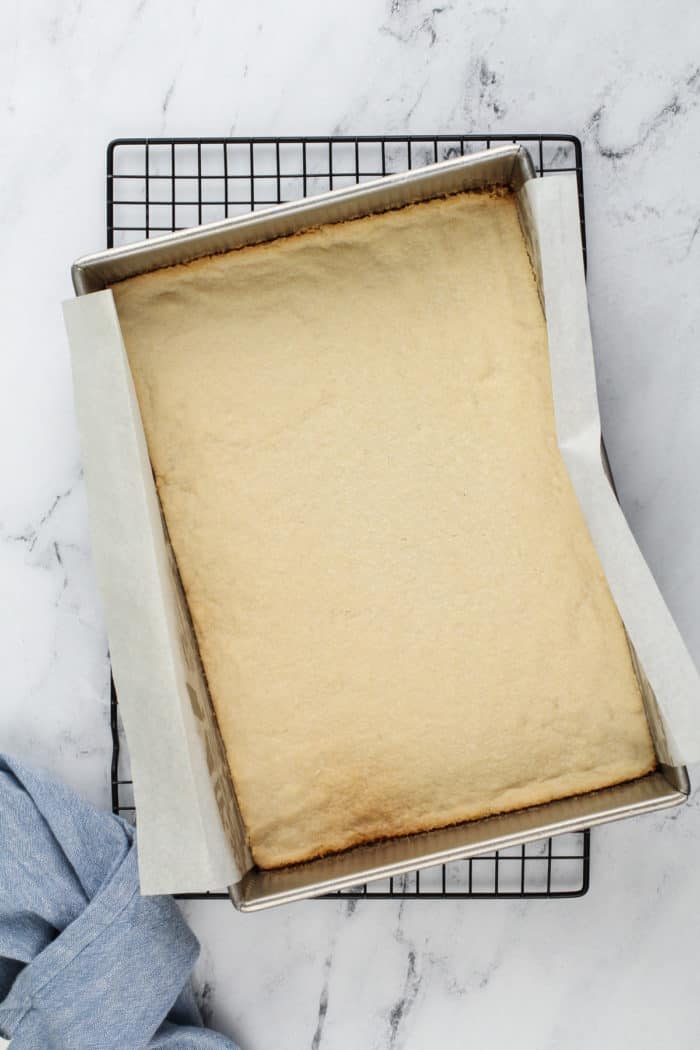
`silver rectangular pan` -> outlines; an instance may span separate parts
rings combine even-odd
[[[581,796],[420,834],[392,839],[278,870],[264,871],[246,862],[247,872],[229,891],[238,909],[250,911],[343,889],[362,883],[407,873],[421,867],[436,865],[678,804],[686,800],[690,790],[686,767],[670,764],[656,701],[642,673],[637,669],[659,763],[656,771],[640,779]],[[123,279],[194,259],[290,235],[322,224],[339,222],[462,191],[503,185],[517,192],[535,173],[528,153],[523,147],[509,145],[279,206],[264,212],[254,213],[87,256],[77,261],[71,270],[76,294],[80,295],[107,288]],[[233,802],[241,831],[244,826],[234,797]]]

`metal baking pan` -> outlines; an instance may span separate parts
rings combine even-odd
[[[686,768],[670,763],[657,704],[632,652],[641,685],[658,760],[657,770],[643,778],[587,794],[428,832],[386,840],[286,868],[266,871],[253,867],[230,890],[231,899],[239,910],[251,911],[330,892],[499,849],[682,803],[691,791]],[[462,191],[503,185],[516,191],[535,174],[529,154],[522,146],[508,145],[305,199],[277,206],[273,209],[178,232],[153,241],[143,241],[82,258],[74,264],[71,276],[78,296],[103,289],[129,277],[203,257],[286,236],[327,223],[339,222]],[[244,827],[234,797],[233,802],[241,831]]]

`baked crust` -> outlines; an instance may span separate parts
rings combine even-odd
[[[372,840],[421,831],[582,793],[644,775],[656,762],[626,638],[556,444],[545,325],[512,196],[469,192],[129,279],[113,289],[145,427],[151,460],[254,858],[261,868],[281,866]]]

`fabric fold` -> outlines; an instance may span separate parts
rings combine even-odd
[[[237,1050],[229,1039],[203,1028],[189,980],[200,946],[171,898],[140,896],[134,828],[119,818],[97,811],[68,788],[10,758],[0,754],[0,998],[0,1034],[12,1039],[12,1050],[139,1050],[147,1047],[161,1050]]]

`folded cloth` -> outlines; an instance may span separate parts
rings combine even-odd
[[[231,1041],[203,1027],[190,984],[190,975],[200,947],[171,898],[140,896],[134,830],[125,821],[94,809],[66,787],[0,753],[0,1034],[10,1039],[13,1050],[238,1050]]]

